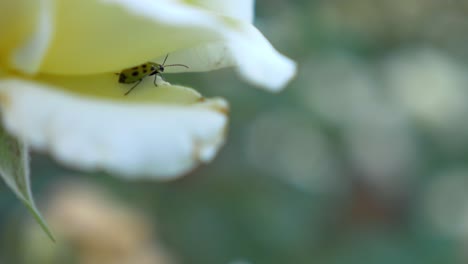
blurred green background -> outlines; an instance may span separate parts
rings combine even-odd
[[[283,93],[275,94],[251,87],[241,80],[232,69],[206,73],[166,75],[166,80],[195,87],[207,97],[223,96],[231,103],[231,121],[227,143],[213,162],[176,181],[162,183],[146,181],[128,182],[100,173],[85,175],[62,168],[45,156],[34,154],[32,161],[33,190],[43,212],[59,239],[57,244],[49,243],[11,192],[3,184],[0,199],[2,241],[0,263],[137,263],[242,264],[309,263],[340,264],[397,263],[401,264],[468,263],[468,5],[465,0],[339,0],[309,1],[263,0],[256,3],[256,25],[278,50],[299,63],[298,76]]]

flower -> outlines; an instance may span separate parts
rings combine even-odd
[[[19,0],[0,2],[0,105],[4,126],[10,133],[35,149],[48,152],[56,159],[66,165],[85,170],[103,170],[126,177],[172,178],[181,175],[200,163],[212,160],[224,140],[227,123],[228,104],[221,98],[206,99],[193,89],[166,83],[159,76],[155,81],[158,87],[154,88],[152,78],[146,78],[128,97],[123,94],[132,86],[118,83],[115,74],[124,69],[150,61],[161,61],[170,53],[167,64],[182,63],[190,67],[168,67],[166,72],[191,71],[205,71],[234,66],[245,80],[258,86],[275,91],[282,89],[295,73],[295,63],[277,52],[253,25],[253,1],[244,1],[110,0],[67,1],[39,0]]]

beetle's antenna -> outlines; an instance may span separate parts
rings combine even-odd
[[[167,59],[169,54],[167,54],[162,64],[164,66],[166,65],[164,65]]]
[[[164,65],[164,67],[179,66],[185,67],[186,68],[190,68],[186,65],[182,64],[172,64],[170,65]]]
[[[187,68],[190,68],[186,65],[182,64],[175,64],[165,65],[167,59],[169,55],[170,54],[167,54],[162,64],[160,64],[164,67],[179,66]]]

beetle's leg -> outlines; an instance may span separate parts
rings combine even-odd
[[[140,80],[131,88],[124,94],[125,96],[129,94],[133,89],[141,83],[142,79]]]
[[[154,81],[154,85],[157,87],[158,87],[157,82],[156,84],[157,78],[158,73],[157,75],[157,73],[153,75],[155,75]],[[161,77],[162,79],[162,76]]]

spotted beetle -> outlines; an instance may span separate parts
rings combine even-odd
[[[176,64],[164,65],[167,59],[169,54],[167,54],[162,64],[151,62],[147,62],[138,66],[133,67],[122,70],[120,73],[117,73],[119,76],[118,82],[128,84],[137,82],[136,84],[127,91],[124,95],[128,95],[136,86],[138,86],[145,77],[155,75],[154,81],[154,85],[157,86],[156,82],[157,78],[157,75],[163,73],[165,69],[165,67],[178,66],[189,68],[188,66],[181,64]]]

